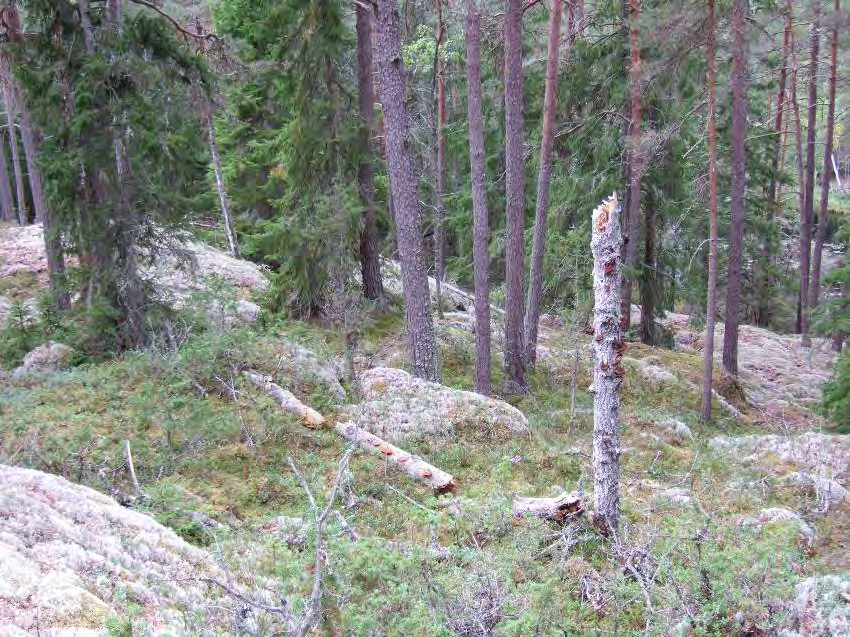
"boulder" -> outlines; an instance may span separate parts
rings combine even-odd
[[[462,428],[499,436],[527,435],[531,432],[527,419],[519,410],[503,401],[471,392],[453,389],[440,384],[419,379],[400,369],[380,367],[365,371],[360,379],[362,403],[347,407],[344,414],[356,424],[375,434],[393,441],[420,434],[448,434]]]
[[[66,345],[50,341],[44,345],[38,346],[25,355],[21,365],[13,371],[12,377],[16,379],[31,375],[36,375],[64,370],[70,366],[73,349]]]
[[[850,436],[809,432],[799,435],[791,436],[769,435],[753,435],[737,437],[719,436],[711,439],[708,444],[710,449],[719,454],[728,455],[747,463],[762,464],[766,467],[773,469],[780,463],[841,482],[845,479],[850,461]]]
[[[189,544],[148,516],[122,507],[103,494],[49,474],[0,464],[0,624],[8,635],[24,634],[54,636],[106,635],[105,622],[109,616],[127,616],[130,605],[138,606],[151,635],[219,634],[229,632],[234,602],[212,580],[229,583],[249,596],[253,593],[238,578],[230,579],[218,566],[217,558]],[[279,601],[272,596],[266,603]]]
[[[800,537],[808,546],[812,545],[815,539],[815,532],[809,524],[797,513],[789,509],[782,507],[770,507],[762,510],[756,518],[747,518],[742,521],[742,526],[748,526],[760,531],[763,527],[776,524],[792,526],[796,528]]]
[[[790,619],[788,627],[779,632],[780,637],[843,637],[850,634],[850,572],[840,575],[829,575],[808,578],[799,583],[796,588],[796,597],[790,605]]]

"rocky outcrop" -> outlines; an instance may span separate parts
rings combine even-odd
[[[842,435],[833,435],[809,432],[799,435],[790,436],[770,435],[753,435],[738,437],[719,436],[709,440],[709,448],[719,454],[730,455],[744,462],[763,466],[771,471],[783,467],[807,472],[817,476],[844,482],[850,463],[850,437]]]
[[[780,637],[841,637],[850,635],[850,572],[842,575],[828,575],[805,579],[796,586],[796,597],[790,605],[790,627],[784,629],[779,632]]]
[[[0,628],[0,634],[37,634],[47,637],[80,637],[106,634],[105,623],[108,617],[126,617],[130,607],[137,607],[139,622],[148,628],[134,631],[133,635],[199,635],[229,633],[236,604],[212,580],[240,585],[221,571],[212,555],[188,544],[147,515],[124,508],[102,494],[59,477],[27,469],[0,465]]]
[[[67,369],[70,365],[74,349],[61,343],[51,341],[35,348],[25,355],[21,365],[13,371],[12,378],[18,379],[30,376],[37,376]]]
[[[398,440],[419,434],[448,434],[460,429],[467,429],[476,433],[505,437],[530,434],[527,418],[517,409],[502,401],[466,391],[458,390],[416,378],[401,369],[379,367],[365,371],[360,380],[363,402],[345,409],[346,417],[366,430],[391,440]]]
[[[777,525],[783,525],[794,527],[797,531],[800,538],[807,546],[811,546],[814,542],[815,538],[815,531],[799,514],[789,509],[782,507],[772,507],[763,509],[759,512],[758,516],[754,518],[747,518],[742,521],[742,526],[750,527],[760,531],[766,526]]]

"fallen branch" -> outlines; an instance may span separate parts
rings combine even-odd
[[[557,521],[562,521],[570,517],[578,516],[584,512],[584,503],[579,495],[565,493],[559,496],[549,498],[515,497],[513,504],[513,513],[516,517],[529,515]]]
[[[371,453],[380,455],[390,461],[394,462],[413,478],[423,483],[435,491],[441,493],[453,491],[456,485],[453,476],[429,464],[419,457],[411,454],[389,443],[351,422],[343,422],[336,425],[337,432],[349,441],[355,443],[363,449]]]
[[[288,412],[301,416],[305,421],[307,427],[320,427],[325,423],[325,419],[320,413],[298,400],[292,393],[276,384],[268,377],[252,370],[247,370],[242,373],[256,386],[262,389],[277,401],[281,408]]]
[[[126,468],[131,479],[135,492],[136,497],[143,498],[147,497],[143,491],[138,480],[135,470],[133,460],[130,441],[125,439],[123,442],[123,449],[124,451]]]

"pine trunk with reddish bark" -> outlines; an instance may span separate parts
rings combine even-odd
[[[810,310],[818,305],[819,301],[822,255],[829,222],[829,199],[832,171],[831,163],[835,122],[838,33],[837,26],[832,27],[830,41],[830,62],[826,132],[824,148],[824,165],[822,176],[820,204],[816,237],[812,258],[811,279],[809,289],[808,305]],[[840,0],[835,0],[835,13],[840,11]]]
[[[777,200],[777,190],[780,173],[780,157],[782,153],[782,137],[788,62],[792,24],[791,19],[791,7],[789,2],[786,9],[785,22],[777,96],[777,106],[774,123],[774,134],[773,147],[771,161],[771,173],[767,196],[768,204],[768,222],[772,227],[779,215],[774,213],[773,204],[777,201],[776,208],[780,207]],[[769,242],[768,237],[763,237],[760,247],[760,257],[764,270],[758,280],[758,288],[757,295],[758,303],[756,321],[758,325],[766,328],[769,324],[771,311],[769,299],[773,285],[773,278],[772,273],[775,256],[775,248]]]
[[[738,335],[740,319],[741,293],[743,261],[743,231],[745,212],[746,165],[745,149],[747,129],[747,89],[746,20],[748,8],[747,0],[733,0],[732,15],[732,67],[731,194],[731,209],[730,248],[728,266],[723,353],[723,365],[730,374],[737,375],[738,367]]]
[[[5,148],[5,137],[0,133],[0,218],[7,222],[12,222],[16,221],[16,211],[13,201],[11,187],[9,179],[8,164]]]
[[[718,221],[716,141],[716,77],[715,54],[715,23],[714,0],[708,0],[708,14],[706,55],[708,72],[707,76],[709,95],[707,132],[709,153],[708,164],[709,186],[709,254],[707,294],[705,343],[703,353],[703,371],[701,419],[706,422],[711,419],[711,409],[715,328],[717,300],[718,240]]]
[[[409,119],[405,102],[405,73],[399,31],[399,17],[396,0],[377,0],[377,47],[381,81],[381,92],[390,184],[393,199],[397,239],[400,259],[405,306],[405,329],[411,360],[412,373],[420,379],[439,381],[436,341],[430,309],[430,295],[422,241],[419,201],[409,128]]]
[[[358,170],[358,184],[363,205],[362,226],[360,237],[360,262],[364,297],[382,304],[384,299],[384,293],[379,260],[379,241],[374,202],[373,136],[375,127],[374,106],[375,101],[373,77],[372,42],[372,10],[355,3],[356,21],[358,73],[359,113],[362,129],[363,154]]]
[[[642,160],[640,149],[642,109],[640,84],[641,66],[639,29],[640,7],[640,0],[629,0],[629,47],[630,51],[629,84],[630,108],[628,167],[629,185],[626,201],[625,266],[633,272],[637,265],[639,221]],[[622,308],[621,312],[622,328],[627,331],[631,325],[632,278],[624,276],[622,284]]]
[[[466,25],[468,102],[467,107],[467,116],[469,128],[469,141],[471,184],[473,207],[473,248],[475,303],[476,348],[475,391],[485,395],[491,394],[491,329],[489,271],[489,244],[490,234],[486,193],[486,171],[484,151],[484,129],[480,64],[481,14],[476,0],[469,0]]]
[[[810,345],[808,304],[811,262],[811,229],[813,218],[813,209],[815,170],[817,95],[817,78],[820,38],[820,2],[814,2],[814,17],[811,29],[810,62],[807,113],[806,166],[805,176],[804,207],[800,215],[800,289],[798,299],[798,330],[801,335],[801,345],[806,346]]]
[[[435,137],[436,135],[435,154],[435,225],[434,231],[435,253],[435,270],[437,315],[442,317],[442,282],[444,278],[446,242],[444,220],[444,200],[446,165],[446,147],[445,138],[446,116],[445,81],[445,67],[442,53],[445,36],[442,14],[442,0],[436,0],[435,4],[437,21],[437,30],[435,60],[436,116]]]
[[[531,270],[524,326],[524,336],[527,361],[531,364],[536,363],[536,350],[543,281],[543,272],[551,178],[552,156],[554,143],[561,18],[562,8],[561,0],[553,0],[550,9],[550,15],[542,129],[536,204],[531,263]]]
[[[522,25],[523,5],[522,0],[507,0],[504,23],[505,61],[505,123],[506,205],[505,270],[505,282],[506,292],[504,333],[505,394],[512,395],[527,392],[525,353],[523,342],[524,300],[524,170],[523,153],[524,137],[522,47]]]

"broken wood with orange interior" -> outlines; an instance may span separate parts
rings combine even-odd
[[[347,440],[356,444],[361,448],[371,453],[379,455],[401,467],[406,473],[416,480],[423,483],[438,493],[443,493],[453,491],[456,485],[452,475],[431,465],[418,456],[409,453],[395,446],[349,421],[336,424],[336,431]]]

